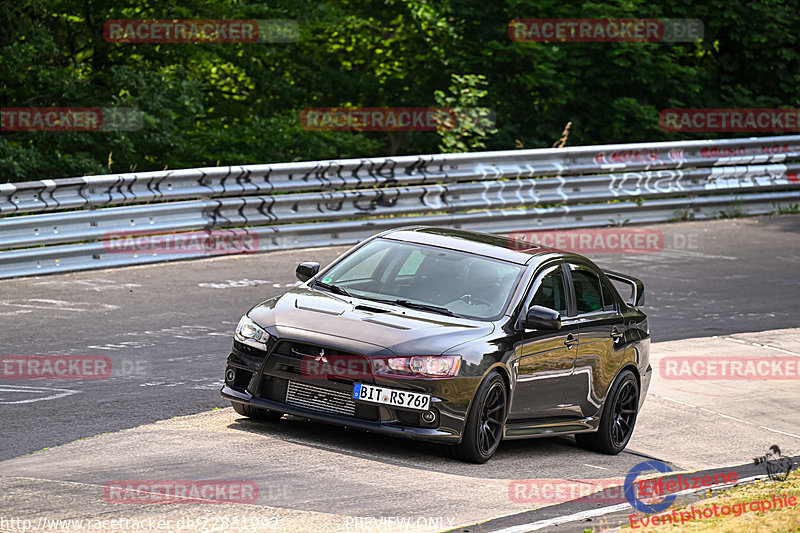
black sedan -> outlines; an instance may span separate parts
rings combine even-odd
[[[431,227],[413,227],[388,231],[365,240],[322,269],[314,262],[300,263],[295,274],[304,283],[283,295],[254,306],[238,323],[226,368],[222,396],[230,401],[238,414],[274,421],[286,414],[392,435],[449,444],[455,457],[477,463],[485,462],[495,453],[501,440],[574,434],[579,446],[607,454],[619,454],[629,441],[653,373],[649,363],[650,336],[646,315],[639,309],[644,299],[642,282],[632,277],[602,270],[585,257],[494,235]]]

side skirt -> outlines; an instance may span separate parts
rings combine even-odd
[[[541,437],[550,437],[578,433],[592,432],[597,430],[600,422],[600,416],[580,419],[566,419],[542,421],[507,421],[504,430],[504,440]]]

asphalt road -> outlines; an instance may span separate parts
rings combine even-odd
[[[0,460],[81,438],[227,405],[217,395],[234,325],[248,308],[295,285],[294,266],[303,259],[326,263],[347,249],[339,247],[238,256],[0,281],[0,355],[95,355],[109,357],[115,370],[107,380],[0,380],[0,424]],[[800,216],[780,216],[654,225],[648,227],[664,233],[664,248],[658,252],[590,256],[602,266],[636,275],[644,280],[653,341],[660,341],[798,326],[797,303],[800,298]],[[30,401],[54,395],[64,395],[56,401]]]
[[[173,443],[165,441],[164,458],[138,454],[127,460],[122,448],[145,447],[154,430],[153,422],[228,406],[217,395],[231,333],[240,316],[252,305],[294,286],[294,265],[303,260],[329,261],[346,249],[342,247],[207,259],[177,263],[0,281],[0,355],[88,355],[109,357],[114,370],[108,378],[85,380],[0,380],[0,461],[96,435],[145,426],[130,433],[107,435],[100,440],[111,449],[97,459],[92,476],[138,465],[144,471],[180,471],[182,475],[198,475],[196,457],[217,452],[233,458],[205,466],[207,479],[224,475],[240,452],[245,457],[266,453],[267,465],[285,461],[281,479],[295,479],[314,462],[319,489],[347,485],[350,478],[340,478],[337,469],[355,465],[368,477],[376,466],[417,471],[405,477],[423,482],[432,475],[436,482],[463,488],[476,498],[485,490],[507,490],[509,479],[539,477],[590,478],[623,474],[645,457],[670,457],[669,439],[648,438],[659,432],[658,421],[643,420],[643,432],[636,432],[630,450],[613,458],[580,451],[569,438],[505,442],[494,459],[479,469],[446,459],[437,446],[413,443],[290,419],[272,427],[238,418],[229,409],[217,416],[201,414],[180,426],[190,439],[193,431],[208,430],[213,438],[197,438],[196,448],[182,449],[177,433]],[[784,216],[655,225],[648,228],[664,233],[664,249],[652,253],[589,255],[602,266],[637,276],[645,283],[653,340],[658,342],[798,327],[796,307],[800,291],[800,216]],[[90,477],[89,468],[68,470],[69,462],[94,452],[88,441],[4,463],[7,475],[37,472],[44,478],[51,469],[49,457],[64,465],[63,483],[74,483]],[[329,491],[300,497],[291,489],[276,492],[267,505],[298,506],[314,512],[330,511]],[[335,512],[360,516],[387,511],[379,494],[363,499],[343,490],[348,497],[338,503]],[[659,389],[652,401],[662,412],[674,408],[676,418],[687,408],[668,403],[688,392]],[[408,511],[415,500],[395,486],[389,492],[404,501],[394,512]],[[506,501],[495,516],[528,509]],[[703,464],[704,457],[677,456],[686,465]],[[21,506],[32,497],[21,485],[10,488],[19,491]],[[712,425],[726,422],[705,413]],[[424,509],[430,516],[445,504]],[[374,489],[383,483],[378,479],[366,484]],[[758,435],[758,445],[773,437]],[[239,441],[248,435],[260,441]],[[675,344],[674,351],[692,349]]]

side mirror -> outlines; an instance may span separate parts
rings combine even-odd
[[[296,271],[296,276],[299,281],[303,282],[307,281],[319,272],[320,264],[317,262],[302,262],[297,266]]]
[[[557,330],[561,329],[561,318],[559,312],[544,306],[533,305],[529,308],[525,317],[524,326],[528,328],[537,329]]]

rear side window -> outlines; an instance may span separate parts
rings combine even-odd
[[[616,310],[616,303],[611,290],[608,285],[601,280],[600,282],[601,284],[603,300],[603,310]]]
[[[603,309],[603,305],[602,296],[599,278],[586,270],[572,270],[572,276],[577,308],[579,314],[599,311]]]
[[[611,290],[597,275],[590,271],[585,269],[572,267],[571,273],[576,301],[577,312],[580,314],[606,310],[611,311],[616,309],[616,304]]]

